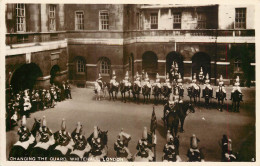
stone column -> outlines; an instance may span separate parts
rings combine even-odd
[[[58,7],[58,17],[57,22],[58,28],[57,26],[57,31],[63,31],[64,29],[64,4],[59,4]],[[74,14],[73,12],[72,14]]]
[[[41,32],[48,32],[48,16],[47,5],[45,4],[41,4]]]

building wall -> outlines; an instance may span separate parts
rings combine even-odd
[[[219,13],[218,11],[219,19],[219,29],[234,29],[235,15],[235,9],[238,8],[246,8],[246,29],[254,29],[255,27],[254,23],[255,17],[255,7],[252,5],[220,5],[219,8]]]

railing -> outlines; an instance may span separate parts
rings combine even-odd
[[[42,42],[53,41],[62,40],[66,38],[66,31],[59,31],[55,32],[33,32],[15,33],[10,33],[6,34],[6,45],[20,44],[25,43],[37,43]]]
[[[124,38],[133,38],[137,37],[154,36],[177,36],[175,37],[182,36],[184,37],[189,36],[187,37],[194,36],[202,36],[217,37],[221,36],[232,37],[251,37],[255,36],[255,30],[251,29],[241,30],[227,30],[207,29],[203,30],[201,29],[195,30],[143,30],[129,31],[125,31],[124,34]]]

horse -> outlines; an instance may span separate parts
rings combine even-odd
[[[171,92],[171,88],[169,88],[169,87],[164,85],[161,90],[162,92],[162,94],[165,100],[167,100],[168,99]]]
[[[119,87],[121,93],[122,99],[122,103],[124,101],[126,104],[126,100],[125,93],[128,91],[129,93],[129,99],[130,97],[130,93],[129,89],[130,90],[128,86],[125,86],[125,83],[121,82],[120,82]]]
[[[96,154],[95,156],[93,149],[91,148],[87,156],[92,159],[99,161],[102,161],[106,159],[107,158],[108,146],[107,148],[108,137],[107,135],[108,131],[101,131],[99,128],[98,130],[98,137],[100,138],[101,142],[101,146],[103,146],[102,153],[102,154],[97,156]],[[93,141],[91,141],[94,136],[94,133],[92,133],[87,139],[87,141],[92,148],[94,146],[92,142]]]
[[[113,85],[113,83],[107,83],[108,90],[109,96],[109,100],[111,100],[111,95],[114,102],[115,99],[117,99],[118,88],[119,90],[118,86]]]
[[[218,104],[219,110],[220,111],[222,112],[224,99],[226,98],[226,92],[225,94],[221,88],[219,88],[219,92],[216,92],[216,99],[218,100]]]
[[[102,88],[100,87],[103,86],[99,84],[101,83],[95,82],[94,87],[94,91],[96,95],[96,100],[99,100],[100,102]]]
[[[139,101],[139,97],[141,89],[135,82],[132,88],[132,92],[134,100]]]
[[[150,100],[151,88],[150,88],[146,85],[144,85],[142,89],[142,93],[144,97],[144,103],[147,103],[147,100],[151,101]]]
[[[187,115],[191,112],[191,113],[195,113],[195,110],[192,104],[190,103],[178,103],[175,108],[176,110],[175,112],[171,110],[166,119],[166,122],[167,130],[170,130],[173,135],[176,136],[177,136],[179,124],[179,120],[181,124],[180,132],[184,132],[183,125],[184,127],[184,122]],[[171,109],[173,109],[172,107]]]
[[[41,125],[41,120],[36,120],[38,119],[34,118],[34,123],[32,127],[31,132],[30,139],[28,141],[22,142],[19,141],[15,144],[13,146],[10,151],[9,156],[9,160],[12,157],[17,157],[15,158],[22,157],[28,157],[29,155],[29,153],[36,143],[35,140],[37,132],[39,129]],[[34,140],[32,144],[29,143],[27,142],[31,139]]]
[[[209,106],[209,101],[211,97],[212,99],[213,91],[214,90],[210,90],[206,85],[205,89],[203,89],[203,96],[205,100],[205,105],[207,109]]]
[[[232,103],[232,110],[235,112],[239,112],[240,105],[240,101],[242,101],[242,93],[237,90],[235,92],[231,93]]]
[[[154,101],[156,105],[159,100],[159,97],[161,93],[161,88],[157,87],[159,86],[154,86],[153,91],[154,99],[156,101]]]
[[[197,99],[198,97],[200,102],[200,93],[201,91],[200,86],[198,90],[193,87],[195,86],[192,86],[187,89],[188,93],[188,95],[190,98],[190,102],[192,102],[192,97],[194,100],[195,105],[197,103]]]

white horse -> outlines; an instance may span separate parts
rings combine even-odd
[[[95,82],[94,89],[96,96],[96,100],[99,100],[100,102],[101,93],[102,89],[98,82]]]

